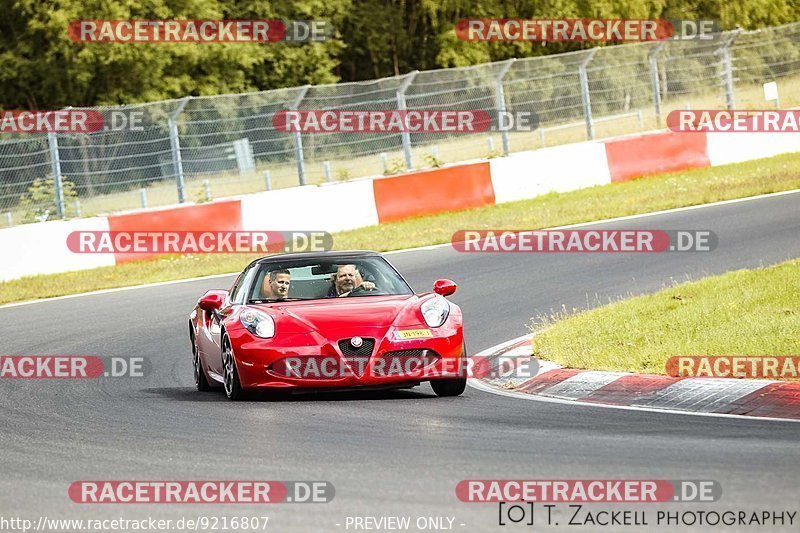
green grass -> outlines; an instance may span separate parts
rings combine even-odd
[[[383,251],[449,242],[456,230],[489,228],[518,229],[537,229],[641,213],[800,188],[800,153],[730,165],[680,172],[564,193],[553,193],[532,199],[475,209],[417,218],[333,234],[336,249],[368,249]],[[218,254],[171,257],[76,272],[28,277],[0,284],[0,303],[4,303],[78,293],[94,290],[238,271],[255,256],[242,254]]]
[[[793,260],[770,267],[737,271],[669,287],[654,294],[639,296],[587,311],[565,311],[554,315],[536,327],[542,330],[533,338],[534,353],[542,359],[554,361],[571,368],[656,373],[664,374],[666,361],[673,356],[687,355],[800,356],[800,308],[797,281],[800,277],[800,260]]]

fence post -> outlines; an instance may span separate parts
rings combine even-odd
[[[332,182],[331,168],[330,161],[327,160],[323,162],[325,181],[328,183]]]
[[[586,58],[581,63],[578,69],[583,108],[586,123],[587,135],[589,140],[594,140],[594,131],[592,117],[590,97],[589,91],[588,78],[586,67],[591,60],[599,48],[592,48],[588,53]]]
[[[406,111],[406,105],[405,92],[413,81],[419,71],[415,70],[407,75],[396,92],[397,104],[398,111]],[[410,134],[408,131],[403,131],[401,134],[403,148],[407,170],[411,170],[413,167]]]
[[[299,183],[302,186],[306,184],[303,146],[301,132],[296,130],[294,133],[295,156],[297,168]],[[298,110],[302,101],[309,89],[311,85],[306,85],[301,87],[298,95],[290,105],[290,110]]]
[[[176,183],[179,203],[185,203],[185,187],[184,172],[182,162],[178,128],[177,125],[177,118],[183,110],[191,97],[184,97],[180,102],[174,112],[169,115],[168,120],[169,132],[173,163],[174,172],[176,177]]]
[[[141,206],[144,210],[148,207],[147,192],[148,191],[144,188],[140,188],[140,200]]]
[[[263,174],[264,176],[265,184],[265,188],[267,191],[271,190],[272,186],[271,185],[271,177],[270,172],[269,170],[265,170]]]
[[[505,114],[506,110],[505,98],[503,84],[503,79],[516,59],[514,58],[506,61],[501,67],[500,72],[495,80],[496,95],[496,104],[498,112],[498,127],[500,123],[500,117]],[[509,134],[507,129],[503,128],[501,132],[502,146],[504,155],[508,155],[510,151]]]
[[[662,120],[662,111],[660,89],[660,80],[658,72],[658,56],[666,44],[666,40],[659,43],[649,52],[648,57],[650,69],[651,82],[657,125],[660,128]]]
[[[57,217],[65,220],[66,216],[63,189],[62,171],[60,161],[58,143],[55,132],[49,132],[47,135],[49,151],[51,162],[51,167],[54,179],[54,193],[56,208]]]
[[[721,50],[723,74],[723,80],[725,92],[726,105],[728,109],[734,109],[735,107],[734,87],[733,83],[731,47],[741,31],[742,30],[734,30],[731,34],[725,41]]]

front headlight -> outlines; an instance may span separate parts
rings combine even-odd
[[[446,320],[449,314],[450,309],[449,302],[443,297],[438,296],[425,301],[420,308],[426,323],[429,327],[434,328],[441,326]]]
[[[263,312],[251,309],[245,309],[240,315],[240,322],[253,334],[261,338],[272,338],[275,333],[275,323],[272,317]]]

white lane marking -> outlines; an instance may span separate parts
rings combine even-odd
[[[658,211],[625,216],[541,229],[565,229],[603,224],[680,212],[690,210],[707,208],[792,194],[800,193],[800,189],[784,191],[697,205],[681,207]],[[153,283],[107,289],[48,298],[11,303],[0,305],[0,309],[47,302],[72,298],[147,288],[216,278],[236,275],[240,272],[234,272],[223,274],[219,274]],[[452,246],[451,242],[382,252],[385,255],[389,255],[420,251],[427,251]]]
[[[581,372],[539,392],[541,394],[549,397],[553,397],[565,399],[576,400],[583,398],[603,387],[630,373],[626,372],[588,371]]]
[[[800,422],[800,420],[787,418],[753,416],[734,414],[688,411],[675,409],[633,405],[617,405],[592,402],[583,402],[575,400],[544,396],[537,394],[531,394],[496,388],[485,383],[481,379],[471,378],[467,382],[471,388],[492,394],[525,400],[549,403],[556,403],[573,406],[590,408],[594,407],[656,413],[663,413],[683,415],[741,419],[789,422]],[[484,350],[473,357],[484,356],[501,351],[503,347],[509,347],[516,343],[533,336],[528,334]],[[760,384],[755,390],[761,389],[767,382],[763,380],[753,380]],[[703,378],[697,378],[694,380],[703,380]]]
[[[532,334],[526,334],[513,339],[499,344],[491,348],[483,350],[475,356],[487,357],[495,352],[499,352],[518,343],[528,340],[532,338]]]

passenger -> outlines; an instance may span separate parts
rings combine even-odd
[[[363,280],[361,274],[353,264],[346,264],[344,265],[338,265],[337,271],[332,277],[332,285],[328,293],[328,297],[337,297],[348,296],[354,289],[359,288],[369,291],[376,289],[375,283]]]
[[[283,300],[288,298],[288,293],[291,280],[291,274],[289,270],[283,269],[279,270],[275,270],[270,272],[268,277],[265,277],[262,287],[262,294],[265,299]]]

